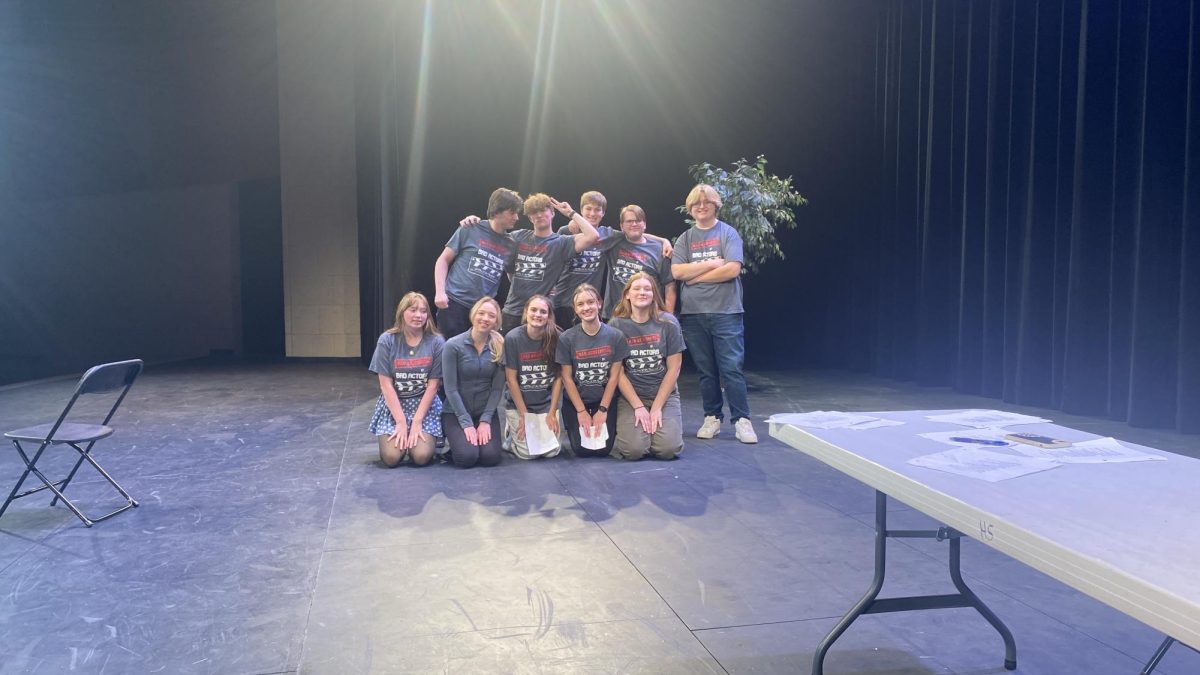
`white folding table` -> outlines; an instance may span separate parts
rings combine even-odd
[[[769,431],[773,437],[876,489],[876,577],[867,593],[828,634],[814,654],[813,674],[821,675],[826,651],[860,614],[973,606],[1000,632],[1006,646],[1005,667],[1015,669],[1015,644],[1007,628],[962,582],[958,569],[958,536],[967,535],[1163,632],[1167,639],[1143,672],[1151,671],[1174,639],[1194,648],[1200,647],[1200,526],[1200,460],[1125,443],[1148,453],[1168,457],[1167,461],[1067,465],[994,483],[908,464],[912,458],[949,449],[947,445],[917,435],[925,432],[958,430],[970,437],[969,428],[927,420],[925,416],[955,411],[861,412],[905,424],[866,430],[804,428],[772,421]],[[887,537],[923,537],[950,539],[950,573],[960,594],[877,599],[883,583]],[[946,525],[932,532],[887,530],[886,498],[890,496]],[[1098,438],[1093,434],[1048,423],[1014,425],[1010,431],[1031,432],[1075,442]]]

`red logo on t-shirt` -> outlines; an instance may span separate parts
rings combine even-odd
[[[648,334],[646,335],[627,337],[627,345],[632,346],[641,345],[651,343],[656,343],[660,341],[660,334]]]
[[[713,238],[690,243],[690,248],[693,250],[719,246],[720,242],[719,238]]]
[[[533,352],[524,352],[519,354],[519,360],[523,362],[530,361],[536,361],[544,359],[544,353],[541,351],[535,351]]]
[[[575,358],[580,360],[598,357],[611,356],[613,352],[611,346],[606,345],[589,349],[579,350],[575,351]]]
[[[423,357],[409,358],[398,358],[394,360],[394,368],[400,369],[403,368],[416,368],[429,366],[432,362],[432,356],[421,356]]]
[[[496,253],[507,255],[509,253],[509,249],[503,244],[485,238],[479,240],[478,245],[479,249],[486,249]]]

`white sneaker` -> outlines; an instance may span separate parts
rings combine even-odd
[[[743,443],[750,444],[758,443],[758,438],[756,434],[749,418],[741,418],[735,424],[735,434],[737,439]]]
[[[706,416],[703,423],[696,433],[696,437],[702,439],[711,439],[720,433],[721,420],[715,416]]]

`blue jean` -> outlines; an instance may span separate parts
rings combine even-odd
[[[700,388],[705,416],[713,416],[723,420],[723,398],[728,397],[731,421],[748,418],[750,414],[744,368],[745,355],[743,317],[741,313],[731,314],[684,314],[679,317],[684,338],[689,353],[699,373]]]

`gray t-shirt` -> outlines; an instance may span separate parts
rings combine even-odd
[[[605,276],[604,255],[606,250],[619,239],[624,239],[623,233],[608,226],[601,225],[597,227],[600,238],[599,242],[591,247],[575,254],[569,261],[555,286],[553,296],[556,307],[572,307],[572,297],[576,289],[583,283],[588,283],[602,293]],[[558,229],[559,235],[571,235],[570,226],[566,224]]]
[[[593,336],[586,333],[581,325],[574,326],[561,334],[556,350],[556,360],[559,364],[571,366],[573,379],[584,404],[591,405],[601,401],[613,364],[624,359],[628,354],[628,348],[623,333],[609,325],[601,324],[599,332]]]
[[[468,227],[458,227],[445,246],[457,254],[448,271],[446,283],[446,292],[450,299],[469,308],[480,298],[486,296],[495,297],[504,271],[516,250],[516,243],[507,236],[493,231],[489,221],[485,220]]]
[[[503,314],[520,316],[526,301],[535,294],[550,295],[567,263],[575,253],[575,236],[552,234],[544,238],[537,237],[531,229],[512,231],[509,236],[516,246],[516,252],[509,269],[512,275],[506,303],[503,308]]]
[[[441,379],[443,370],[442,355],[445,340],[442,336],[424,334],[419,344],[415,347],[409,347],[402,333],[385,332],[379,337],[369,368],[371,372],[390,377],[400,398],[421,397],[425,392],[428,379]]]
[[[506,368],[515,371],[521,396],[528,411],[534,413],[545,413],[550,406],[553,383],[557,375],[557,366],[545,355],[542,341],[530,338],[524,324],[509,331],[505,337],[505,350],[504,355]],[[516,410],[515,404],[510,398],[508,408]]]
[[[501,397],[504,385],[503,365],[494,363],[489,341],[480,353],[471,341],[471,334],[469,330],[446,341],[443,351],[443,385],[446,397],[462,428],[474,426],[476,420],[490,422]]]
[[[629,379],[638,395],[645,401],[654,400],[666,373],[666,358],[686,349],[677,319],[669,313],[663,312],[658,321],[651,319],[642,325],[629,318],[613,318],[609,324],[624,333],[629,352],[624,361],[624,373]]]
[[[625,286],[633,275],[638,272],[646,272],[657,279],[659,295],[665,298],[665,285],[672,280],[671,271],[671,260],[664,259],[662,243],[647,239],[642,243],[634,244],[623,237],[606,254],[608,272],[604,306],[602,314],[606,317],[612,316],[613,310],[620,301]]]
[[[699,262],[719,257],[728,262],[743,262],[742,239],[735,229],[720,220],[714,227],[704,230],[694,226],[684,232],[675,242],[672,260],[674,264]],[[734,314],[743,312],[741,275],[725,282],[713,283],[680,284],[678,291],[680,299],[680,314]]]

